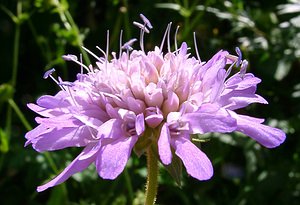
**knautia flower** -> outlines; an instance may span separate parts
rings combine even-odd
[[[99,48],[104,56],[100,57],[84,49],[97,59],[96,66],[85,65],[73,55],[62,56],[66,60],[75,62],[81,66],[81,71],[74,82],[63,81],[60,77],[57,81],[52,75],[53,70],[46,72],[44,78],[51,77],[61,89],[55,96],[45,95],[39,98],[36,104],[28,104],[29,108],[40,115],[36,120],[39,125],[34,129],[26,134],[26,145],[32,144],[33,148],[39,152],[59,150],[69,147],[83,147],[82,152],[56,177],[44,185],[37,187],[39,192],[64,182],[72,175],[85,169],[93,163],[102,179],[114,179],[122,173],[133,150],[139,156],[143,155],[148,149],[152,150],[157,159],[164,165],[171,165],[175,156],[179,157],[189,175],[199,180],[209,180],[213,174],[213,167],[206,154],[193,143],[191,136],[212,132],[229,133],[236,131],[246,134],[267,148],[272,148],[281,144],[285,139],[285,133],[279,129],[270,127],[262,124],[264,120],[236,113],[235,110],[245,107],[252,103],[259,103],[268,104],[265,99],[256,94],[256,85],[262,81],[250,73],[246,73],[247,61],[243,60],[240,50],[236,49],[237,55],[232,55],[222,49],[206,62],[201,61],[196,48],[197,57],[193,57],[188,53],[189,47],[184,41],[178,49],[175,41],[175,50],[171,51],[169,38],[171,27],[169,23],[160,47],[155,47],[153,51],[144,52],[143,40],[144,32],[148,33],[152,26],[146,17],[141,15],[143,23],[133,22],[141,29],[140,40],[140,50],[133,49],[135,38],[120,46],[120,53],[111,53],[111,60],[109,60],[108,47],[105,52]],[[232,74],[233,66],[241,68],[239,72]],[[163,52],[165,38],[167,42],[167,53]]]

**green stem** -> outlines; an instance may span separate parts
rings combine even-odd
[[[9,99],[8,102],[9,104],[18,116],[21,121],[22,122],[24,126],[28,131],[32,129],[32,128],[21,111],[13,99]]]
[[[65,13],[66,18],[71,26],[75,31],[77,44],[79,48],[81,53],[82,53],[83,58],[86,64],[89,65],[91,64],[91,62],[86,51],[81,47],[84,46],[81,35],[80,36],[80,32],[79,29],[74,21],[73,17],[72,16],[68,10],[65,10],[64,15]]]
[[[21,111],[18,106],[13,99],[9,99],[8,102],[10,106],[15,112],[19,118],[26,129],[28,131],[29,131],[33,128],[31,126]],[[51,153],[46,152],[45,155],[44,155],[53,171],[57,174],[59,173],[59,171],[52,158],[50,154]]]
[[[18,64],[19,50],[20,34],[20,24],[16,24],[15,36],[14,39],[13,52],[13,56],[12,73],[12,79],[11,83],[14,88],[16,85],[17,76]]]
[[[129,169],[125,168],[124,173],[125,181],[129,197],[129,200],[127,204],[133,204],[134,197],[133,190],[131,182],[129,172],[128,174],[128,170]]]
[[[146,191],[146,196],[145,205],[153,205],[155,202],[157,193],[158,183],[158,161],[152,150],[151,146],[150,146],[147,151],[147,168],[148,174],[147,178]]]
[[[67,30],[69,30],[73,29],[75,33],[76,37],[76,42],[79,49],[83,56],[83,60],[84,60],[86,64],[90,65],[91,63],[91,62],[85,50],[82,48],[83,44],[82,38],[80,34],[80,32],[72,16],[68,10],[61,4],[59,0],[55,0],[57,1],[53,1],[53,2],[57,9],[61,20],[64,26]]]
[[[19,54],[20,33],[20,28],[21,24],[19,20],[18,21],[14,23],[16,23],[15,33],[14,37],[13,52],[12,70],[12,74],[11,83],[12,87],[15,88],[17,79],[18,62]],[[6,125],[5,130],[7,135],[8,141],[8,143],[10,138],[11,132],[12,115],[12,111],[11,107],[8,107],[7,111],[6,120]],[[17,3],[17,18],[21,15],[22,11],[22,3],[23,2],[19,1]]]

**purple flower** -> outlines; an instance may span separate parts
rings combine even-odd
[[[246,73],[247,61],[242,59],[241,51],[237,49],[238,56],[231,55],[226,51],[220,51],[207,62],[201,62],[200,58],[191,57],[186,43],[182,43],[181,47],[171,51],[168,40],[168,52],[164,54],[161,48],[156,47],[153,51],[145,52],[142,45],[140,50],[132,49],[135,38],[120,46],[120,55],[112,54],[112,60],[108,60],[108,53],[103,52],[105,57],[98,57],[92,54],[97,60],[96,67],[83,65],[74,55],[65,55],[64,59],[78,63],[81,67],[87,69],[87,73],[80,72],[74,82],[63,81],[60,77],[58,81],[52,77],[53,69],[46,73],[46,77],[51,77],[62,89],[54,96],[45,95],[39,98],[35,104],[29,103],[28,107],[39,115],[36,119],[38,126],[26,134],[26,146],[32,144],[33,148],[39,152],[59,150],[69,147],[83,147],[83,151],[67,166],[63,172],[44,185],[38,187],[37,191],[43,191],[48,188],[60,184],[76,173],[81,171],[94,164],[100,177],[107,179],[115,179],[124,169],[133,149],[139,155],[143,154],[148,147],[154,144],[157,148],[160,161],[164,165],[171,165],[175,153],[181,160],[189,175],[200,180],[207,180],[214,174],[211,162],[203,151],[193,144],[191,135],[213,132],[228,133],[236,131],[246,134],[264,146],[270,148],[280,145],[285,139],[285,133],[278,129],[261,124],[263,120],[243,115],[237,114],[235,110],[245,107],[252,103],[267,103],[265,99],[255,93],[257,85],[261,80],[250,73]],[[134,23],[141,26],[140,44],[142,44],[144,33],[149,31],[152,27],[149,20],[142,15],[143,24]],[[233,65],[241,66],[241,71],[229,77]],[[169,24],[163,42],[170,32]]]

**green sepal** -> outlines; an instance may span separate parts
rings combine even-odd
[[[149,128],[146,128],[146,129],[143,134],[143,135],[140,136],[134,147],[134,151],[138,157],[139,157],[145,153],[148,148],[152,143],[155,139],[153,134],[153,130]]]
[[[168,172],[173,178],[178,186],[181,187],[182,183],[182,162],[180,158],[174,153],[174,150],[172,150],[172,160],[171,164],[167,165],[164,165],[164,166]]]

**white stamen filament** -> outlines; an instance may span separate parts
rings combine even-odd
[[[106,54],[103,49],[102,49],[98,46],[95,47],[103,54],[105,59],[107,59]],[[103,62],[103,59],[99,59],[102,60],[99,62]]]
[[[67,90],[75,106],[79,106],[78,105],[75,100],[73,95],[72,94],[71,89],[70,91],[70,86],[64,86],[67,87]]]
[[[54,68],[53,68],[49,70],[44,73],[43,78],[46,79],[49,77],[63,90],[64,90],[63,86],[60,85],[59,81],[56,80],[52,75],[53,72],[54,74],[55,70]]]
[[[80,75],[81,73],[79,81],[82,82],[83,69],[82,65],[80,67]],[[81,64],[82,64],[83,60],[82,58],[82,54],[80,54],[80,60]]]
[[[232,69],[235,64],[235,61],[234,64],[233,62],[227,70],[225,76],[225,80],[230,74]]]
[[[106,73],[107,71],[107,65],[108,61],[109,49],[109,30],[107,30],[107,34],[106,45],[106,54],[105,67]]]
[[[83,46],[82,47],[82,48],[95,58],[97,59],[95,60],[101,61],[101,59],[96,55],[88,49]]]
[[[81,62],[77,61],[79,60],[72,59],[70,60],[76,63],[81,66],[87,70],[87,72],[92,72],[88,67]]]
[[[50,73],[49,77],[62,89],[60,90],[64,90],[65,91],[64,87],[60,85],[60,84]]]
[[[172,22],[170,22],[169,25],[170,25],[168,31],[168,36],[167,40],[168,52],[171,52],[170,41],[170,33]]]
[[[197,58],[199,61],[199,63],[201,63],[201,59],[199,54],[198,51],[197,43],[196,38],[196,34],[197,33],[193,32],[194,44],[197,57]]]
[[[121,58],[122,52],[122,40],[123,30],[120,31],[119,44],[119,60]]]
[[[140,47],[143,52],[144,52],[144,42],[143,44],[145,30],[143,29],[141,29],[140,32]],[[145,25],[144,26],[145,28]]]
[[[179,26],[177,26],[174,37],[174,41],[175,51],[178,56],[178,51],[177,40],[177,36],[179,28]]]
[[[163,39],[160,46],[160,50],[161,52],[165,41],[165,39],[168,33],[168,31],[170,28],[172,23],[170,22],[167,27],[163,37]]]

